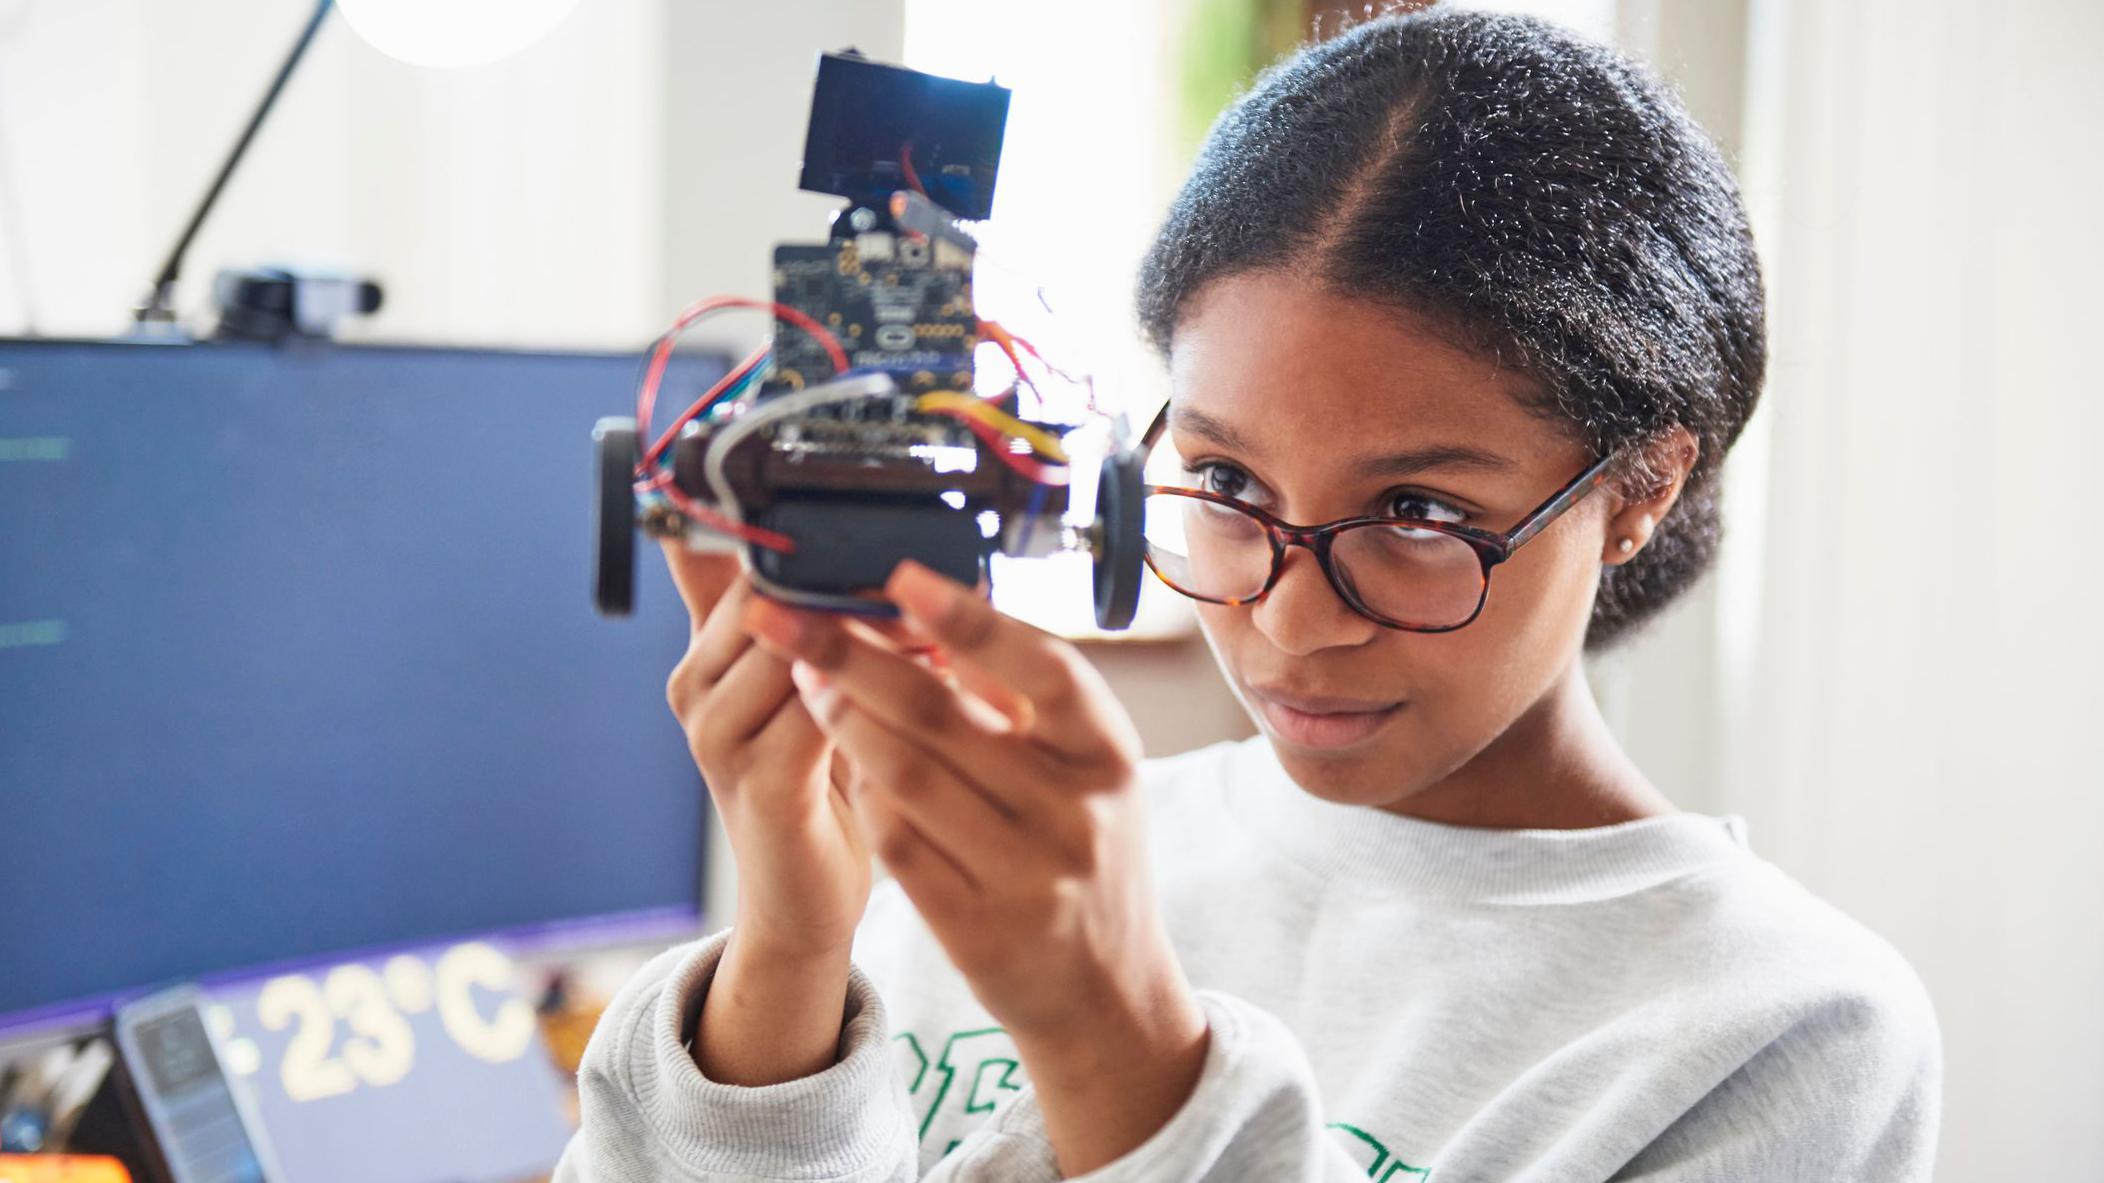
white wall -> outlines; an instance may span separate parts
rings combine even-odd
[[[663,37],[656,49],[665,89],[658,151],[666,170],[657,199],[661,223],[663,275],[656,296],[657,319],[667,322],[694,297],[725,292],[764,298],[772,292],[771,249],[779,241],[823,241],[838,198],[801,192],[796,187],[817,55],[854,46],[876,60],[899,61],[905,24],[900,0],[658,0],[664,12]],[[696,327],[690,340],[744,351],[753,348],[771,327],[765,314],[754,312],[715,318]]]
[[[287,259],[346,262],[383,280],[387,307],[348,336],[526,345],[631,346],[650,337],[658,309],[662,14],[658,0],[590,0],[545,41],[497,65],[461,71],[423,71],[382,58],[333,15],[192,250],[181,305],[197,311],[217,267]],[[0,0],[0,332],[23,331],[26,292],[42,333],[96,336],[118,333],[309,12],[305,0]]]

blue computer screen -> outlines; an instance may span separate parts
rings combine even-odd
[[[687,636],[684,614],[652,548],[643,548],[636,616],[605,621],[590,608],[594,419],[632,410],[635,357],[400,348],[0,342],[0,1015],[226,970],[353,949],[561,921],[698,907],[704,795],[662,688]],[[719,359],[683,359],[659,405],[680,406],[724,368]]]

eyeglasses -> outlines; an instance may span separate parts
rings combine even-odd
[[[1333,588],[1353,610],[1385,627],[1414,632],[1451,632],[1477,618],[1485,601],[1491,570],[1606,480],[1612,453],[1598,460],[1504,533],[1441,521],[1396,517],[1353,517],[1313,526],[1295,525],[1235,498],[1201,489],[1149,484],[1145,488],[1145,557],[1148,565],[1169,587],[1195,600],[1233,606],[1258,603],[1278,583],[1289,546],[1310,549]],[[1168,424],[1166,406],[1142,439],[1150,453]]]

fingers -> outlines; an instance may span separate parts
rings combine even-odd
[[[752,740],[777,717],[782,708],[796,698],[796,688],[791,679],[788,663],[756,646],[748,646],[700,700],[690,732],[700,731],[716,744],[735,745]],[[799,708],[794,714],[805,716],[808,725],[808,715]]]
[[[741,570],[739,559],[733,554],[695,553],[677,539],[659,539],[675,586],[688,611],[693,627],[698,629],[719,601],[739,578]]]
[[[836,784],[850,806],[850,812],[867,848],[879,859],[925,917],[967,917],[982,893],[981,883],[949,845],[931,836],[913,818],[918,816],[947,831],[953,829],[935,816],[933,795],[898,794],[887,790],[881,776],[913,776],[911,764],[875,757],[885,772],[874,775],[859,766],[845,744],[836,742]],[[838,727],[852,708],[828,699],[821,674],[801,662],[792,667],[806,701],[819,703],[819,709],[807,709],[807,718],[825,717]],[[858,743],[881,736],[857,726],[851,732]],[[988,814],[979,811],[981,825]],[[975,809],[986,810],[983,801]]]
[[[1139,745],[1128,718],[1118,709],[1106,684],[1071,645],[1001,613],[970,589],[911,561],[900,564],[886,585],[886,593],[911,624],[947,649],[962,679],[983,695],[1005,686],[1028,703],[1026,726],[1030,735],[1053,750],[1078,761],[1137,759]]]
[[[751,647],[751,638],[742,625],[742,612],[753,596],[749,581],[738,577],[722,592],[691,635],[688,651],[674,672],[675,681],[684,681],[693,697],[699,697],[724,676],[734,662]]]
[[[1010,816],[1022,815],[1032,805],[1019,787],[1058,774],[1057,765],[1028,745],[1013,743],[1004,721],[973,712],[963,697],[936,672],[832,617],[792,611],[757,597],[746,608],[743,620],[758,641],[825,674],[831,692],[845,697],[882,724],[941,756]]]
[[[719,596],[689,640],[689,648],[668,678],[667,701],[686,732],[696,757],[721,769],[728,753],[758,738],[755,748],[787,752],[799,751],[819,737],[798,697],[786,661],[754,645],[741,625],[741,611],[752,595],[748,581],[737,577]]]
[[[945,664],[943,673],[970,692],[968,702],[974,709],[974,714],[985,718],[990,711],[989,727],[1015,733],[1029,734],[1034,728],[1035,709],[1028,699],[1013,687],[979,667],[970,665],[954,666]]]
[[[857,826],[861,829],[865,843],[898,882],[916,907],[925,915],[959,915],[977,897],[978,885],[954,856],[938,845],[906,818],[897,803],[862,782],[848,792]]]
[[[749,741],[749,748],[756,763],[787,760],[823,759],[830,765],[836,762],[836,753],[825,741],[824,735],[802,701],[793,691],[761,725]],[[838,784],[830,784],[830,791],[838,791]]]
[[[819,684],[810,674],[799,674],[809,712],[825,735],[845,754],[856,777],[855,793],[881,799],[930,843],[950,857],[971,880],[978,881],[1024,865],[1034,854],[1010,811],[958,774],[942,757],[902,735],[854,701],[835,684]]]

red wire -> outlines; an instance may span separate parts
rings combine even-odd
[[[716,404],[726,392],[745,379],[750,372],[765,362],[770,352],[770,346],[762,346],[753,352],[670,423],[665,431],[642,456],[637,469],[639,474],[648,471],[672,444],[682,426],[704,413]]]
[[[675,484],[673,474],[666,472],[646,482],[640,482],[635,486],[639,492],[655,492],[663,494],[682,514],[720,532],[780,553],[792,553],[797,549],[794,540],[778,532],[736,522],[719,512],[692,500]]]
[[[1004,328],[1009,338],[1019,345],[1051,373],[1072,384],[1081,385],[1080,380],[1050,362],[1030,340]]]
[[[771,309],[776,317],[804,330],[815,338],[827,352],[838,374],[850,368],[847,355],[836,337],[808,315],[780,303],[732,296],[712,296],[700,300],[683,310],[671,328],[659,338],[643,383],[638,392],[637,421],[638,438],[648,438],[657,394],[678,335],[697,320],[711,312],[730,307]]]
[[[910,188],[924,196],[928,195],[911,161],[913,142],[909,140],[901,147],[900,160],[902,172]]]
[[[1047,485],[1063,486],[1069,483],[1068,475],[1063,467],[1045,464],[1034,457],[1015,453],[1009,450],[1010,437],[991,425],[956,410],[939,410],[932,412],[957,419],[973,431],[1003,462],[1035,483]]]
[[[1031,341],[1010,331],[1008,337],[1019,345],[1051,373],[1069,384],[1086,386],[1088,391],[1087,404],[1090,411],[1094,413],[1097,409],[1093,377],[1078,378],[1050,362]]]
[[[989,335],[988,339],[997,345],[1010,362],[1020,383],[1028,388],[1041,407],[1045,406],[1045,398],[1029,374],[1025,371],[1020,358],[1011,344],[1002,335]],[[996,401],[1006,396],[1005,391],[989,396],[989,401]]]
[[[1060,372],[1048,362],[1037,348],[1027,339],[1010,331],[1008,335],[1016,344],[1020,345],[1035,359],[1044,364],[1055,373]]]

